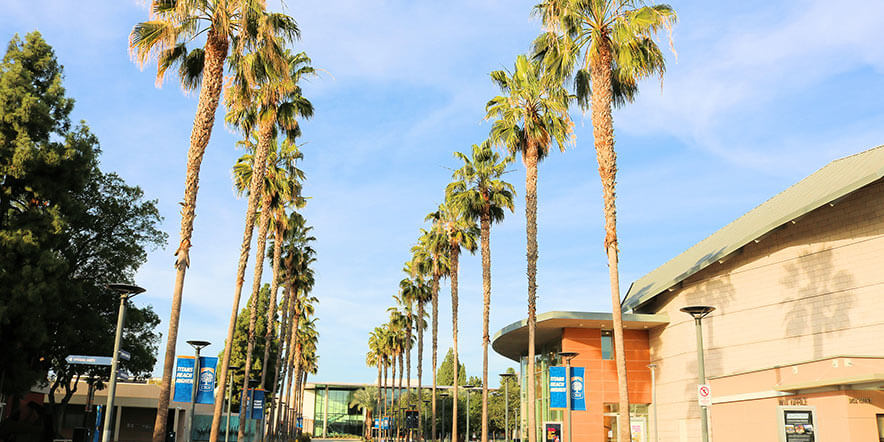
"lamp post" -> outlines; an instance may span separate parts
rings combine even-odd
[[[647,366],[651,369],[652,381],[652,399],[653,407],[654,435],[654,442],[658,442],[658,429],[657,410],[656,387],[655,373],[657,365],[653,363]]]
[[[508,372],[499,374],[503,379],[505,390],[505,441],[509,442],[510,433],[509,432],[509,423],[508,419],[509,415],[508,396],[508,386],[509,380],[516,377],[516,374]]]
[[[571,388],[570,365],[571,360],[579,354],[576,352],[558,352],[558,355],[565,360],[566,366],[566,406],[567,404],[566,413],[566,420],[567,430],[566,432],[567,438],[566,442],[571,442],[572,438],[571,437]]]
[[[422,425],[420,433],[421,437],[420,440],[423,441],[424,430],[427,428],[426,422],[430,413],[425,413],[421,412],[421,415],[423,419]],[[429,410],[429,405],[431,401],[430,399],[422,399],[422,401],[427,407]]]
[[[111,368],[110,379],[104,423],[102,437],[102,442],[108,442],[110,439],[110,423],[114,405],[117,373],[122,335],[125,319],[126,301],[130,298],[146,290],[138,286],[127,284],[108,284],[108,288],[120,295],[120,304],[116,329],[114,349]]]
[[[466,427],[465,440],[468,442],[470,441],[470,427],[469,423],[470,405],[470,390],[476,386],[472,385],[468,385],[470,384],[462,386],[466,392],[466,399],[467,404],[466,411]]]
[[[441,439],[443,441],[445,440],[446,432],[445,425],[446,421],[445,412],[445,408],[444,399],[448,396],[448,392],[440,392],[439,395],[442,401],[442,415],[441,428],[442,432]]]
[[[225,430],[225,442],[229,441],[230,416],[231,410],[232,379],[235,372],[241,368],[238,366],[229,366],[228,369],[229,374],[228,378],[227,393],[226,395],[227,399],[227,416]]]
[[[197,340],[187,340],[187,344],[191,345],[195,350],[194,370],[192,376],[192,382],[191,409],[188,430],[189,436],[189,440],[193,442],[193,425],[195,417],[195,407],[196,399],[199,387],[200,359],[200,353],[201,349],[211,344],[210,342]]]
[[[695,322],[697,342],[698,364],[698,375],[700,384],[706,384],[702,331],[701,323],[702,319],[715,310],[715,307],[709,306],[685,306],[679,310],[692,316]],[[701,406],[701,436],[703,442],[708,442],[708,433],[707,410],[706,406]]]

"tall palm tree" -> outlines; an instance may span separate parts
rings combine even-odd
[[[428,263],[431,269],[432,278],[431,295],[432,317],[431,326],[432,355],[431,359],[432,369],[431,410],[432,417],[431,432],[432,438],[435,442],[437,437],[436,428],[437,377],[438,347],[438,297],[440,279],[449,274],[449,263],[448,256],[449,250],[447,236],[440,226],[440,220],[434,220],[430,230],[421,229],[421,233],[417,245],[412,248],[414,260],[424,266]],[[427,218],[432,218],[430,214]]]
[[[452,390],[453,409],[452,414],[452,440],[457,440],[458,432],[458,369],[459,365],[458,352],[458,269],[459,257],[462,247],[473,254],[477,248],[476,240],[480,233],[478,228],[473,219],[467,217],[465,212],[448,198],[445,203],[440,205],[438,211],[430,214],[427,218],[436,221],[447,239],[449,264],[450,268],[449,272],[452,304],[453,383]]]
[[[375,404],[374,400],[375,392],[372,387],[363,387],[353,393],[348,406],[355,407],[360,411],[364,412],[365,416],[363,420],[363,439],[367,441],[371,439],[369,431],[372,419],[375,409]]]
[[[369,347],[369,351],[366,356],[366,364],[369,366],[374,366],[378,369],[377,388],[377,408],[378,418],[382,417],[383,413],[382,402],[382,382],[383,360],[384,356],[386,339],[384,335],[385,331],[384,327],[378,326],[370,333],[368,343]]]
[[[422,422],[421,416],[422,386],[422,366],[423,344],[423,333],[427,326],[425,308],[426,303],[431,300],[431,289],[427,283],[423,278],[428,269],[425,265],[423,270],[419,269],[419,265],[412,261],[406,263],[404,271],[408,275],[414,279],[403,279],[400,283],[400,290],[401,296],[410,300],[417,306],[417,312],[414,317],[413,324],[417,331],[417,372],[418,422]],[[418,431],[418,439],[423,440],[423,429],[420,425]]]
[[[483,280],[483,335],[482,340],[483,354],[482,401],[482,423],[481,442],[487,442],[488,430],[488,355],[491,284],[490,232],[492,223],[502,222],[505,215],[505,209],[514,210],[513,202],[515,191],[512,185],[502,179],[511,157],[503,158],[495,151],[487,140],[480,145],[473,145],[471,157],[457,151],[454,155],[463,162],[463,166],[454,172],[453,177],[456,181],[448,185],[447,192],[453,205],[463,212],[467,218],[480,221],[481,253]]]
[[[568,114],[568,107],[571,97],[558,81],[546,72],[540,62],[530,62],[524,54],[516,58],[514,71],[493,71],[491,77],[505,95],[495,97],[486,104],[487,119],[494,119],[489,139],[496,144],[502,144],[513,154],[520,153],[526,169],[526,220],[528,295],[528,375],[533,377],[535,361],[534,337],[536,324],[536,265],[538,253],[536,216],[537,212],[537,182],[539,161],[548,154],[550,145],[555,142],[562,151],[570,140],[573,124]],[[536,442],[537,434],[535,420],[535,389],[528,388],[528,403],[527,418],[529,442]]]
[[[608,258],[619,396],[619,434],[621,440],[630,440],[628,389],[620,300],[618,242],[616,226],[616,155],[614,144],[612,107],[632,102],[638,90],[638,81],[656,74],[661,80],[665,70],[665,58],[653,38],[661,29],[670,30],[677,19],[675,11],[667,4],[648,6],[641,0],[616,1],[612,0],[545,0],[535,7],[548,31],[542,34],[535,42],[535,53],[562,78],[573,77],[579,105],[584,109],[590,107],[594,141],[603,193],[605,228],[604,248]]]
[[[314,70],[309,66],[310,60],[303,53],[293,54],[279,47],[281,42],[276,37],[258,40],[253,51],[233,56],[234,76],[225,96],[229,105],[227,120],[231,125],[241,128],[246,135],[256,129],[258,141],[254,159],[255,164],[250,185],[245,227],[235,286],[231,322],[228,328],[228,343],[233,332],[251,244],[252,226],[259,200],[263,193],[266,162],[273,138],[280,132],[291,142],[300,134],[298,118],[310,118],[313,113],[313,106],[302,94],[298,83],[303,76],[312,74]],[[253,324],[257,321],[257,310],[252,310],[246,360],[244,369],[246,390],[251,368],[251,356],[255,341]],[[223,354],[218,382],[226,382],[226,368],[229,363],[230,347],[228,344]],[[216,428],[220,428],[221,404],[216,400],[212,434],[217,436]],[[245,427],[240,425],[239,438],[244,436]],[[280,49],[285,53],[282,57],[277,56]],[[251,304],[255,304],[257,300],[253,299]],[[241,419],[245,416],[241,410]]]
[[[161,84],[167,69],[177,66],[180,80],[185,91],[200,88],[198,104],[192,128],[188,153],[184,197],[182,203],[179,245],[175,253],[176,280],[173,287],[172,302],[159,401],[152,438],[153,442],[164,442],[166,435],[167,410],[169,401],[185,275],[190,263],[189,251],[191,244],[201,162],[210,138],[223,85],[224,65],[231,40],[255,39],[260,35],[274,35],[288,41],[296,39],[299,31],[293,19],[281,14],[267,14],[258,0],[151,0],[151,20],[136,24],[129,35],[129,47],[137,63],[142,66],[155,59],[157,63],[157,83]],[[187,49],[201,34],[206,34],[203,48]],[[266,25],[255,26],[259,22]]]

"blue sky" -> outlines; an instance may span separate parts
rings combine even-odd
[[[315,118],[303,124],[305,194],[312,197],[304,213],[316,233],[320,371],[312,380],[372,382],[375,372],[363,364],[368,332],[384,320],[425,214],[438,205],[456,162],[452,154],[488,137],[483,105],[497,93],[487,73],[510,65],[540,30],[530,12],[533,0],[382,1],[338,0],[311,2],[288,0],[287,11],[298,20],[304,37],[296,49],[305,50],[324,74],[304,87],[316,108]],[[622,288],[763,201],[836,158],[884,144],[884,54],[879,43],[884,20],[884,3],[846,0],[834,8],[830,2],[818,1],[673,2],[680,19],[673,35],[678,58],[669,53],[665,80],[646,80],[636,102],[614,113],[619,166],[618,198]],[[73,118],[86,120],[101,141],[103,169],[116,171],[158,201],[171,239],[168,248],[152,252],[136,281],[149,290],[135,302],[152,304],[163,319],[162,332],[166,333],[173,279],[172,256],[177,241],[186,152],[197,96],[184,94],[173,77],[155,88],[153,68],[139,69],[127,52],[127,35],[135,23],[148,18],[145,0],[5,1],[0,24],[0,40],[37,29],[54,48],[65,69],[67,93],[77,100]],[[540,167],[539,214],[538,310],[611,310],[603,238],[601,199],[589,118],[575,111],[577,144],[565,153],[554,152]],[[214,343],[207,351],[218,352],[226,334],[246,201],[236,198],[230,176],[239,137],[221,124],[222,109],[202,167],[191,267],[186,278],[178,353],[191,354],[185,339],[204,339]],[[516,212],[492,230],[492,332],[526,315],[524,168],[516,163],[509,178],[518,190]],[[470,375],[481,375],[481,273],[478,255],[461,259],[460,353]],[[450,345],[450,301],[447,284],[440,293],[440,352]],[[491,374],[515,364],[491,352]]]

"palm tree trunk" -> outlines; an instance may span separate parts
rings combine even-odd
[[[279,415],[281,411],[280,407],[283,397],[283,386],[279,382],[282,363],[283,351],[289,352],[289,345],[287,328],[291,314],[289,310],[291,293],[291,287],[290,285],[285,288],[287,289],[283,298],[282,314],[283,320],[279,330],[279,336],[278,340],[280,344],[279,348],[277,352],[276,361],[274,365],[275,369],[275,373],[273,383],[273,392],[279,390],[272,405],[272,412],[273,422],[272,429],[274,436],[278,430]]]
[[[423,401],[422,392],[422,361],[423,339],[423,324],[424,306],[423,301],[418,301],[418,316],[419,318],[417,323],[418,331],[418,345],[417,368],[417,393],[418,426],[418,439],[423,442],[423,434],[422,405]],[[422,300],[423,298],[425,292],[421,292]]]
[[[173,289],[172,302],[167,340],[164,358],[163,372],[152,442],[165,442],[172,379],[185,274],[190,263],[189,252],[192,236],[201,162],[210,138],[223,84],[223,68],[228,48],[228,42],[225,36],[210,29],[208,33],[205,48],[204,68],[198,106],[193,124],[187,159],[184,199],[182,204],[180,241],[175,260],[176,277]]]
[[[620,440],[631,440],[628,389],[620,298],[618,260],[618,242],[616,228],[616,198],[615,191],[617,166],[614,145],[612,110],[612,54],[611,47],[603,41],[598,47],[599,57],[591,63],[591,81],[593,88],[591,111],[594,141],[597,154],[599,172],[602,184],[606,235],[604,244],[608,260],[614,334],[614,347],[618,379],[619,406],[618,411],[618,432]]]
[[[397,394],[394,394],[394,397],[397,398],[397,405],[395,409],[394,407],[394,412],[397,418],[397,423],[396,427],[397,439],[399,439],[400,435],[401,425],[399,425],[400,421],[398,419],[400,416],[399,410],[402,405],[402,388],[403,366],[403,357],[401,349],[397,356],[398,361],[399,365],[399,373],[398,386],[396,389]],[[394,386],[395,384],[395,375],[394,377]],[[394,368],[395,366],[395,361],[394,362]]]
[[[410,321],[406,329],[406,390],[407,396],[410,400],[406,403],[406,407],[410,408],[410,402],[414,399],[412,398],[411,383],[411,338],[411,327]],[[411,321],[412,317],[407,320]],[[408,430],[406,430],[406,434],[408,434]]]
[[[437,441],[436,409],[437,393],[437,351],[438,329],[438,302],[439,280],[440,276],[437,267],[437,257],[434,257],[434,270],[433,277],[432,296],[431,300],[433,312],[432,317],[432,403],[432,438],[433,442]]]
[[[525,162],[526,166],[526,217],[527,251],[528,301],[528,326],[527,387],[527,398],[528,406],[527,415],[528,438],[529,442],[537,442],[537,435],[535,408],[535,346],[536,310],[536,265],[538,257],[537,234],[537,225],[536,221],[537,209],[538,147],[534,141],[529,139]]]
[[[481,442],[488,442],[488,355],[489,333],[490,300],[491,294],[490,248],[490,227],[491,223],[490,212],[490,206],[486,204],[480,220],[481,230],[481,254],[483,278],[483,336],[482,340],[483,352],[483,366],[482,383]]]
[[[388,378],[388,371],[389,365],[385,359],[384,363],[383,384],[384,394],[383,403],[384,415],[385,419],[389,413],[388,400],[388,385],[389,387]],[[383,431],[385,438],[389,432],[389,428]]]
[[[382,360],[379,352],[375,359],[377,359],[376,363],[378,371],[378,386],[377,393],[378,397],[377,404],[377,415],[374,419],[380,419],[383,415],[381,400],[382,400],[382,386],[381,382],[382,370]],[[380,422],[379,420],[378,430],[378,436],[380,439]]]
[[[270,301],[268,311],[267,325],[264,340],[265,344],[264,355],[262,363],[261,384],[261,388],[267,390],[265,385],[267,370],[270,354],[270,349],[275,328],[276,322],[276,314],[277,294],[279,278],[280,263],[282,248],[283,223],[279,222],[275,234],[274,249],[272,266],[273,272],[270,294]],[[274,383],[269,390],[273,392],[276,386]],[[277,348],[277,353],[282,349]],[[281,221],[282,217],[278,218]]]
[[[259,201],[263,193],[264,175],[266,167],[266,161],[271,141],[272,127],[266,125],[260,129],[258,148],[255,155],[249,193],[244,233],[235,284],[235,290],[225,347],[220,366],[220,372],[218,378],[219,385],[224,385],[227,380],[227,372],[229,364],[235,327],[248,258],[250,251],[254,221]],[[217,442],[220,430],[222,401],[222,388],[216,395],[213,417],[213,422],[210,435],[210,442]],[[247,386],[249,375],[249,367],[246,366],[244,381]],[[242,440],[244,425],[239,425],[239,440]],[[252,309],[252,315],[256,315],[256,309]],[[243,411],[241,406],[240,416],[242,420]]]
[[[458,339],[458,323],[457,319],[458,303],[458,270],[459,246],[452,245],[450,252],[450,275],[452,306],[452,321],[453,359],[454,363],[453,372],[453,385],[452,394],[453,400],[452,423],[452,442],[458,442],[458,386],[459,376]]]
[[[249,309],[250,313],[246,358],[244,369],[243,391],[247,391],[251,373],[252,357],[256,340],[255,331],[257,320],[258,299],[263,271],[264,252],[266,245],[266,240],[270,217],[269,212],[270,201],[269,196],[264,194],[264,186],[266,166],[266,159],[269,152],[272,138],[271,127],[262,127],[258,147],[253,166],[253,171],[250,186],[262,200],[262,210],[259,223],[259,233],[256,246],[256,254],[252,293],[250,297]],[[249,414],[241,406],[240,413],[240,422],[245,422],[248,418]],[[245,433],[245,426],[239,425],[238,440],[243,440]],[[251,228],[248,239],[251,240]],[[241,291],[241,284],[238,279],[238,283]],[[246,251],[246,259],[249,252]]]
[[[289,434],[290,422],[292,406],[295,396],[292,392],[294,352],[290,352],[287,356],[287,363],[286,396],[288,404],[284,413],[282,425],[285,431],[283,432],[287,435]]]

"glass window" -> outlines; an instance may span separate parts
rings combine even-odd
[[[610,360],[614,359],[613,350],[613,332],[610,330],[601,330],[601,342],[602,360]]]

